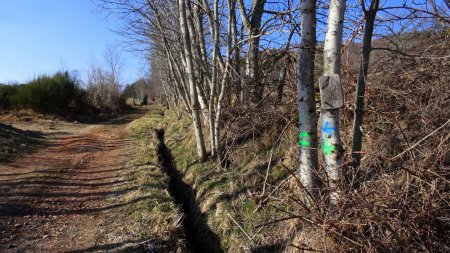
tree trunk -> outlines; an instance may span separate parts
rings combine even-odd
[[[228,28],[227,39],[227,44],[226,42],[227,47],[226,52],[225,67],[221,82],[219,94],[217,100],[215,115],[214,128],[214,135],[216,147],[216,153],[218,160],[219,165],[222,165],[223,159],[222,155],[222,151],[220,139],[220,130],[221,115],[223,102],[225,95],[225,93],[230,76],[231,68],[231,55],[233,40],[233,36],[232,32],[233,28],[233,21],[235,1],[233,0],[228,0],[228,6],[229,10],[228,17],[229,20],[227,28]],[[218,23],[216,28],[218,29]]]
[[[250,87],[250,101],[253,103],[257,103],[262,99],[263,89],[264,88],[259,82],[259,48],[261,32],[261,21],[265,6],[266,0],[252,0],[252,10],[250,14],[251,15],[247,15],[244,4],[243,0],[238,0],[241,16],[245,27],[248,33],[248,48],[246,64],[246,79],[245,81],[248,87]]]
[[[206,158],[206,153],[200,118],[198,97],[197,94],[197,90],[195,82],[193,66],[193,62],[189,32],[187,21],[186,9],[185,0],[178,0],[179,9],[180,15],[180,24],[181,36],[183,40],[183,44],[186,61],[186,73],[188,78],[189,86],[189,93],[191,101],[192,109],[192,116],[196,140],[198,157],[203,162]]]
[[[374,24],[379,5],[379,0],[372,0],[370,8],[366,11],[363,4],[363,10],[365,17],[365,24],[363,37],[362,58],[359,71],[355,103],[355,109],[353,129],[352,152],[352,175],[347,175],[348,182],[356,182],[357,178],[356,172],[360,166],[361,162],[362,139],[363,137],[362,128],[365,103],[364,101],[365,97],[365,89],[371,51],[372,47],[371,43],[373,34]]]
[[[247,84],[250,88],[250,101],[255,104],[259,102],[262,98],[263,88],[260,83],[259,76],[259,44],[260,40],[258,31],[252,31],[252,33],[248,36],[252,36],[249,42],[248,56],[247,63]]]
[[[277,98],[277,102],[278,104],[282,102],[283,96],[283,92],[286,81],[287,72],[287,68],[285,67],[283,67],[280,71],[278,83],[277,88],[277,94],[278,92]]]
[[[283,92],[286,81],[287,72],[289,64],[286,62],[282,65],[282,67],[280,71],[278,84],[277,88],[278,92],[278,98],[277,103],[281,103],[282,101],[283,96]],[[294,26],[289,35],[287,43],[285,49],[286,55],[287,53],[286,61],[289,59],[289,52],[291,40],[296,30],[296,27]],[[301,7],[306,9],[303,10],[306,15],[310,20],[309,14],[306,13],[309,11],[307,7]],[[316,23],[315,18],[317,17],[313,16],[314,20],[313,22],[314,28],[314,35],[315,33],[315,29]],[[314,41],[314,48],[312,49],[315,49],[315,43],[316,45],[315,38],[314,37],[313,43]],[[308,33],[304,35],[308,36]],[[313,55],[314,56],[314,52],[313,50]],[[313,57],[312,58],[314,61],[314,57]],[[309,21],[308,19],[308,23],[310,23]],[[314,79],[314,74],[313,77]]]
[[[155,13],[156,21],[155,27],[160,31],[162,38],[162,42],[165,54],[167,59],[169,71],[168,74],[172,74],[176,90],[182,99],[189,113],[191,113],[191,104],[186,87],[183,76],[182,76],[180,67],[178,63],[175,59],[176,58],[172,52],[170,48],[170,44],[168,40],[168,37],[165,30],[164,30],[159,10],[155,5],[151,4],[149,5]]]
[[[209,103],[209,114],[210,120],[209,124],[211,148],[211,156],[215,157],[216,153],[217,145],[215,136],[217,135],[215,133],[216,129],[215,125],[216,103],[216,92],[218,81],[218,65],[219,43],[219,27],[218,4],[218,0],[214,0],[213,15],[211,26],[213,35],[213,41],[214,45],[213,49],[212,70],[212,78],[210,94]]]
[[[240,75],[240,46],[237,46],[237,41],[238,41],[237,37],[238,31],[237,32],[236,8],[236,0],[230,0],[229,3],[229,10],[230,16],[229,21],[231,24],[231,44],[233,48],[233,52],[232,71],[231,76],[233,80],[235,91],[236,99],[242,102],[243,100],[243,94],[242,96],[243,90]]]
[[[316,105],[314,87],[314,62],[316,39],[316,0],[301,1],[301,8],[302,12],[301,21],[301,41],[299,53],[299,58],[297,82],[298,103],[299,117],[299,169],[300,179],[306,192],[305,197],[307,203],[318,197],[319,193],[317,172],[318,168],[317,133],[317,120]]]
[[[338,196],[338,185],[341,179],[342,171],[341,173],[343,150],[340,137],[339,120],[339,109],[321,109],[321,119],[322,129],[321,127],[322,150],[324,158],[324,165],[328,180],[329,189],[331,193],[330,198],[331,203],[335,203]],[[332,74],[340,74],[341,60],[341,49],[344,17],[346,5],[346,0],[331,0],[330,4],[327,29],[326,37],[324,45],[324,75],[328,76]]]

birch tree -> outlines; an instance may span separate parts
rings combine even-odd
[[[202,0],[203,8],[206,12],[209,20],[209,27],[212,37],[213,48],[212,55],[211,70],[207,70],[208,62],[206,58],[206,52],[203,58],[203,63],[205,66],[205,70],[211,75],[209,79],[209,89],[210,89],[208,105],[208,118],[210,138],[210,142],[211,156],[213,157],[218,154],[218,145],[216,135],[215,119],[216,115],[216,111],[217,103],[216,105],[217,90],[220,89],[218,82],[219,74],[219,59],[220,41],[219,34],[220,30],[219,15],[219,0],[213,0],[213,8],[211,11],[209,4],[206,0]],[[199,32],[203,41],[205,37],[201,28]],[[202,27],[201,23],[197,26]]]
[[[236,47],[233,40],[233,30],[235,25],[236,27],[235,20],[234,16],[235,6],[235,0],[227,0],[228,12],[227,20],[228,18],[227,31],[225,63],[223,69],[222,79],[221,82],[218,82],[219,86],[218,94],[216,102],[215,110],[214,127],[214,137],[215,147],[218,158],[219,163],[223,162],[222,161],[222,150],[220,140],[220,130],[221,116],[225,94],[228,89],[230,80],[231,64],[231,59],[232,47]],[[218,21],[219,15],[217,10],[215,9],[215,16]],[[219,23],[217,20],[216,26],[216,30],[219,30]],[[215,0],[215,8],[218,4],[218,0]],[[218,31],[217,33],[217,40],[219,40]],[[217,54],[219,51],[217,49]]]
[[[330,198],[331,202],[337,201],[338,184],[341,179],[343,148],[341,142],[339,124],[339,108],[331,108],[333,109],[321,109],[321,129],[322,151],[324,158],[324,167],[328,178],[328,182],[331,193]],[[335,75],[340,75],[341,61],[341,47],[343,32],[343,27],[346,4],[346,0],[331,0],[330,2],[326,36],[324,44],[324,60],[323,65],[324,71],[323,76],[328,77]],[[339,83],[335,85],[335,89],[331,95],[337,96],[342,95],[342,89]],[[322,104],[323,108],[323,103],[326,98],[321,96]],[[321,91],[323,90],[321,86]]]
[[[226,5],[227,8],[222,9],[223,13],[219,13],[219,0],[214,0],[212,5],[213,7],[212,11],[206,1],[203,1],[203,8],[206,10],[210,26],[212,37],[213,48],[212,55],[211,72],[210,83],[209,110],[209,125],[211,144],[211,152],[212,156],[217,156],[219,163],[221,163],[222,157],[222,152],[220,140],[221,117],[225,95],[229,90],[231,79],[232,63],[231,65],[232,50],[236,48],[235,30],[236,24],[235,12],[236,0],[227,0]],[[220,33],[222,25],[220,18],[221,16],[225,16],[226,26],[225,35],[225,39],[221,44]],[[225,43],[225,57],[221,55],[220,47]],[[206,63],[205,65],[210,65]]]
[[[317,136],[317,122],[316,105],[314,87],[314,62],[316,39],[316,0],[306,0],[301,2],[301,41],[299,53],[299,58],[297,82],[298,103],[299,117],[299,171],[301,182],[305,189],[307,198],[316,198],[318,195],[318,179],[317,175],[318,165]]]
[[[190,33],[187,22],[186,0],[178,0],[180,28],[184,51],[185,59],[186,73],[189,85],[189,93],[192,109],[193,110],[191,116],[193,120],[193,125],[196,138],[197,152],[199,159],[202,161],[206,159],[206,152],[202,130],[201,120],[199,110],[199,104],[198,99],[197,88],[195,83],[195,79],[193,65],[193,60],[191,44],[190,37]]]

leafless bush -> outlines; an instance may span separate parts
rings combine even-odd
[[[120,92],[120,88],[118,84],[114,80],[102,67],[98,66],[93,66],[90,71],[88,77],[88,82],[87,86],[88,98],[89,103],[96,108],[101,110],[112,111],[117,111],[121,105]]]
[[[120,91],[119,74],[122,65],[121,61],[121,57],[118,51],[112,47],[107,47],[107,48],[104,54],[104,58],[107,69],[98,63],[93,62],[89,71],[88,72],[88,80],[87,84],[88,100],[91,105],[96,108],[105,111],[117,111],[124,103],[120,96]]]

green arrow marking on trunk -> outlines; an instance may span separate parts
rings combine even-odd
[[[309,133],[307,132],[300,132],[299,135],[299,144],[303,147],[310,147],[311,143],[311,137]]]
[[[330,143],[328,140],[324,140],[323,147],[323,151],[326,155],[330,155],[334,152],[336,148],[335,145],[331,144]]]

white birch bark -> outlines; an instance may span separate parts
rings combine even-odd
[[[169,71],[168,75],[172,74],[173,78],[173,84],[175,84],[175,88],[177,92],[178,92],[184,103],[187,111],[191,114],[191,104],[190,99],[188,95],[186,82],[185,82],[179,65],[177,60],[175,59],[174,54],[171,50],[171,46],[168,40],[168,35],[163,27],[163,22],[161,17],[160,12],[156,5],[152,4],[148,4],[154,12],[154,17],[156,18],[156,22],[152,25],[160,32],[163,46],[165,54],[167,59]]]
[[[322,150],[324,158],[324,166],[327,174],[329,187],[331,192],[330,199],[331,203],[335,203],[338,196],[338,185],[341,179],[342,171],[342,162],[343,150],[341,142],[339,126],[339,109],[326,110],[322,109],[321,112],[321,128]],[[336,74],[340,75],[341,59],[341,48],[343,32],[343,26],[346,4],[346,0],[331,0],[330,4],[326,37],[324,45],[324,75]]]
[[[316,40],[316,0],[306,0],[301,2],[301,41],[299,53],[299,58],[297,82],[299,121],[299,169],[300,179],[305,191],[305,199],[307,203],[319,197],[318,180],[317,172],[318,168],[317,131],[317,120],[316,105],[314,87],[314,60]]]
[[[229,19],[227,30],[228,28],[227,39],[227,45],[225,65],[225,72],[220,83],[220,91],[217,100],[215,115],[214,126],[214,136],[216,147],[216,151],[218,159],[219,164],[223,163],[222,162],[222,152],[220,138],[220,127],[222,107],[223,102],[225,95],[226,88],[229,81],[231,65],[231,54],[233,39],[233,23],[232,25],[233,19],[233,13],[235,4],[234,0],[228,0],[228,6],[229,10],[228,15],[228,21]]]
[[[178,0],[179,11],[180,17],[180,27],[181,35],[183,42],[184,52],[186,60],[186,74],[188,78],[189,86],[189,90],[192,107],[192,116],[196,140],[198,157],[202,161],[206,159],[206,153],[203,136],[200,116],[199,109],[199,105],[197,92],[197,88],[195,82],[193,66],[193,61],[191,49],[191,43],[189,33],[188,23],[187,25],[186,5],[185,0]]]
[[[209,125],[210,123],[207,96],[204,85],[204,78],[205,76],[204,71],[202,71],[203,66],[206,64],[203,60],[202,51],[200,47],[202,40],[200,36],[202,36],[201,31],[202,33],[201,25],[199,26],[196,25],[196,17],[198,13],[198,6],[194,4],[194,8],[187,8],[187,14],[188,12],[187,20],[188,30],[190,35],[191,41],[191,49],[193,61],[193,66],[198,99],[200,108],[200,112],[203,116],[204,124]]]
[[[219,42],[219,27],[218,4],[218,0],[214,0],[213,12],[213,16],[210,20],[211,26],[211,31],[213,35],[213,49],[212,72],[212,78],[209,102],[209,114],[210,120],[209,124],[211,148],[211,156],[215,156],[217,153],[217,145],[215,135],[216,135],[215,130],[216,132],[215,121],[216,107],[217,107],[215,99],[216,95],[216,91],[218,79],[218,64]]]

